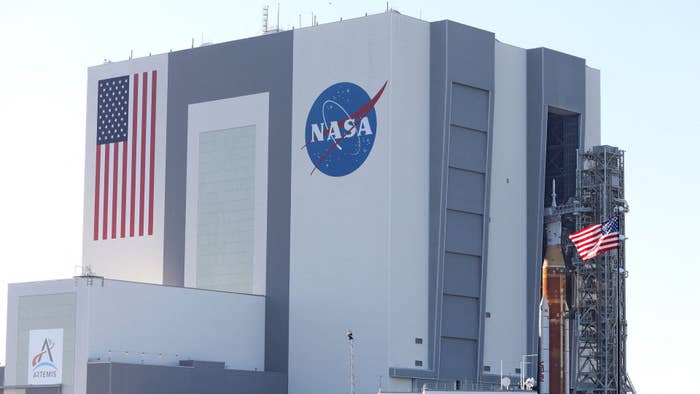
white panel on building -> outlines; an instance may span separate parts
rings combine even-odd
[[[485,311],[489,317],[485,318],[484,351],[484,366],[489,366],[492,374],[499,374],[502,360],[504,374],[515,375],[522,355],[526,353],[526,328],[527,322],[526,287],[527,257],[526,240],[526,167],[527,97],[526,50],[496,41],[495,48],[495,81],[494,112],[490,196],[489,240]],[[524,328],[514,330],[514,326]]]
[[[390,14],[390,68],[392,88],[389,103],[390,130],[388,145],[390,162],[389,173],[390,222],[389,235],[389,274],[387,286],[390,292],[388,301],[389,321],[389,366],[398,368],[427,369],[429,364],[428,355],[428,256],[429,220],[428,210],[429,198],[429,150],[430,142],[428,110],[429,106],[430,58],[430,25],[422,20]],[[398,389],[402,383],[394,381],[392,385]],[[421,343],[416,343],[417,338],[422,339]]]
[[[49,385],[62,383],[63,361],[63,328],[53,328],[51,329],[45,329],[29,330],[29,336],[27,374],[27,382],[31,385]]]
[[[601,120],[600,71],[594,68],[586,67],[585,72],[585,102],[586,108],[585,131],[585,148],[588,149],[601,144]]]
[[[269,93],[251,95],[190,105],[188,120],[188,138],[185,261],[185,286],[218,290],[260,294],[265,294],[266,273],[267,209],[268,121]]]
[[[83,266],[89,266],[94,273],[111,278],[156,283],[162,283],[163,265],[166,123],[168,67],[168,54],[101,65],[89,69],[88,76],[83,244]]]

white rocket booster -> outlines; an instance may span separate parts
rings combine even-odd
[[[540,313],[540,347],[538,373],[538,382],[539,394],[550,394],[549,387],[549,306],[545,297],[542,296],[539,309]]]

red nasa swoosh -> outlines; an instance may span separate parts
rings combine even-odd
[[[387,80],[373,98],[354,113],[348,118],[339,123],[339,127],[343,127],[346,121],[360,117],[363,117],[372,110],[383,93],[388,82]],[[339,143],[343,141],[346,136],[356,127],[356,123],[351,128],[344,133],[324,154],[317,163],[314,163],[314,168],[310,174],[313,174],[320,164],[326,159],[333,149],[338,146]],[[327,136],[330,132],[330,127],[322,133]],[[311,141],[309,141],[300,149],[304,149]]]

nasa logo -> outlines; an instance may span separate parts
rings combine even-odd
[[[377,133],[377,117],[375,107],[387,84],[388,80],[371,99],[366,91],[356,84],[345,82],[336,83],[323,91],[317,98],[311,107],[307,118],[305,132],[305,148],[314,167],[311,174],[317,169],[327,175],[337,177],[348,175],[361,166],[368,157],[372,149]]]

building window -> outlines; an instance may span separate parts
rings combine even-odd
[[[417,338],[419,337],[415,338],[415,344],[421,344],[423,343],[423,339],[421,338]]]
[[[415,360],[415,366],[417,367],[421,367],[423,366],[423,362],[420,360]]]

